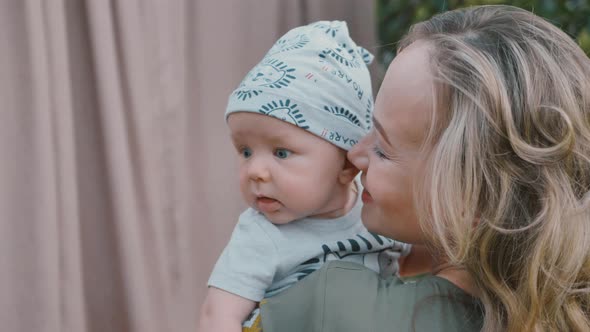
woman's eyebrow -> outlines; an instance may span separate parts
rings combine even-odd
[[[382,126],[377,120],[375,117],[372,117],[373,123],[376,129],[381,135],[384,139],[390,146],[392,145],[387,136]]]

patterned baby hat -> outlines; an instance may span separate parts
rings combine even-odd
[[[373,99],[370,76],[367,66],[374,58],[366,49],[356,45],[349,35],[346,21],[322,21],[292,29],[277,41],[261,61],[247,75],[236,90],[230,95],[225,115],[226,119],[231,113],[243,111],[269,115],[297,126],[325,139],[339,147],[348,150],[368,132],[372,123]]]

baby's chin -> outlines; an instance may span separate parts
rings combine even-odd
[[[295,220],[296,219],[291,218],[287,219],[279,219],[269,218],[267,215],[267,219],[272,223],[276,225],[282,225],[287,224]]]
[[[278,225],[282,225],[287,224],[297,219],[299,219],[291,216],[286,216],[278,214],[268,213],[260,212],[273,224]]]

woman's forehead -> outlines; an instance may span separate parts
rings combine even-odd
[[[430,46],[424,42],[411,44],[394,59],[389,67],[376,99],[375,110],[375,118],[380,122],[387,133],[403,143],[416,143],[421,144],[427,133],[433,107],[433,82],[429,62],[429,56]]]

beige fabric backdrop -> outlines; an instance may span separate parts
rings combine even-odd
[[[227,95],[280,35],[296,25],[322,19],[346,19],[355,40],[370,49],[375,46],[373,8],[371,1],[355,0],[226,0],[220,1],[198,0],[0,0],[0,239],[0,330],[13,332],[194,331],[207,277],[243,206],[238,191],[234,156],[222,117]]]

